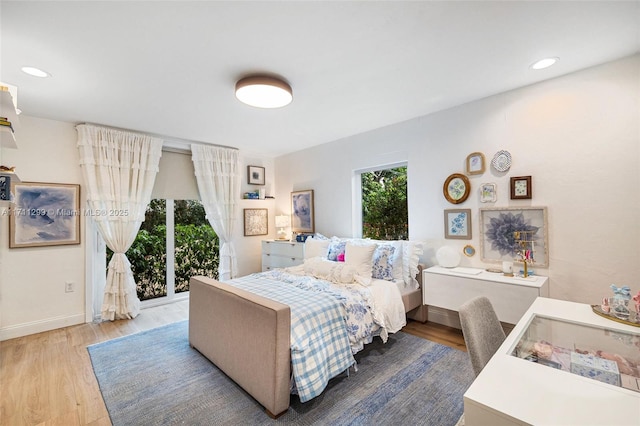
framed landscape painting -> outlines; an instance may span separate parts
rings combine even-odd
[[[80,244],[80,186],[75,184],[65,184],[22,182],[14,185],[15,206],[11,210],[9,221],[9,247],[13,248],[64,245]]]
[[[306,190],[302,191],[296,191],[291,193],[292,231],[298,233],[314,233],[314,194],[313,190]]]

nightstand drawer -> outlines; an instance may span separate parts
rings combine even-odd
[[[304,243],[290,242],[262,241],[262,252],[267,254],[285,256],[298,257],[302,258],[304,254]]]
[[[262,270],[264,271],[276,268],[282,268],[294,266],[304,263],[304,243],[287,241],[270,240],[268,241],[262,241]]]
[[[262,259],[263,270],[269,270],[275,268],[282,268],[294,266],[298,265],[303,263],[303,259],[296,257],[290,257],[278,256],[263,254]]]

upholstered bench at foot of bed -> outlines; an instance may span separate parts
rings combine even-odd
[[[290,310],[288,306],[208,278],[199,276],[190,279],[189,334],[189,343],[220,369],[260,403],[271,417],[277,417],[288,410],[290,399]]]

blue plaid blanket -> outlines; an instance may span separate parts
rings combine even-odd
[[[334,298],[327,294],[304,290],[287,283],[268,278],[265,274],[258,273],[225,282],[242,289],[279,302],[288,305],[291,311],[291,357],[293,376],[297,392],[301,401],[305,402],[321,394],[330,379],[338,375],[355,363],[345,323],[346,314],[342,305]]]

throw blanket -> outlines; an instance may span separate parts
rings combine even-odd
[[[304,290],[329,295],[339,302],[346,313],[346,325],[353,355],[362,350],[364,345],[372,342],[374,336],[379,335],[385,343],[389,335],[384,327],[384,316],[374,309],[375,304],[370,289],[359,285],[337,283],[308,276],[289,273],[286,269],[276,269],[271,271],[258,274],[268,278],[287,283]],[[402,316],[404,317],[404,310]]]
[[[345,312],[341,304],[332,296],[318,292],[310,292],[287,283],[268,278],[264,272],[227,281],[226,283],[287,305],[291,311],[291,358],[293,375],[297,392],[302,402],[308,401],[321,394],[330,380],[356,363],[351,351],[348,335],[345,326]]]

